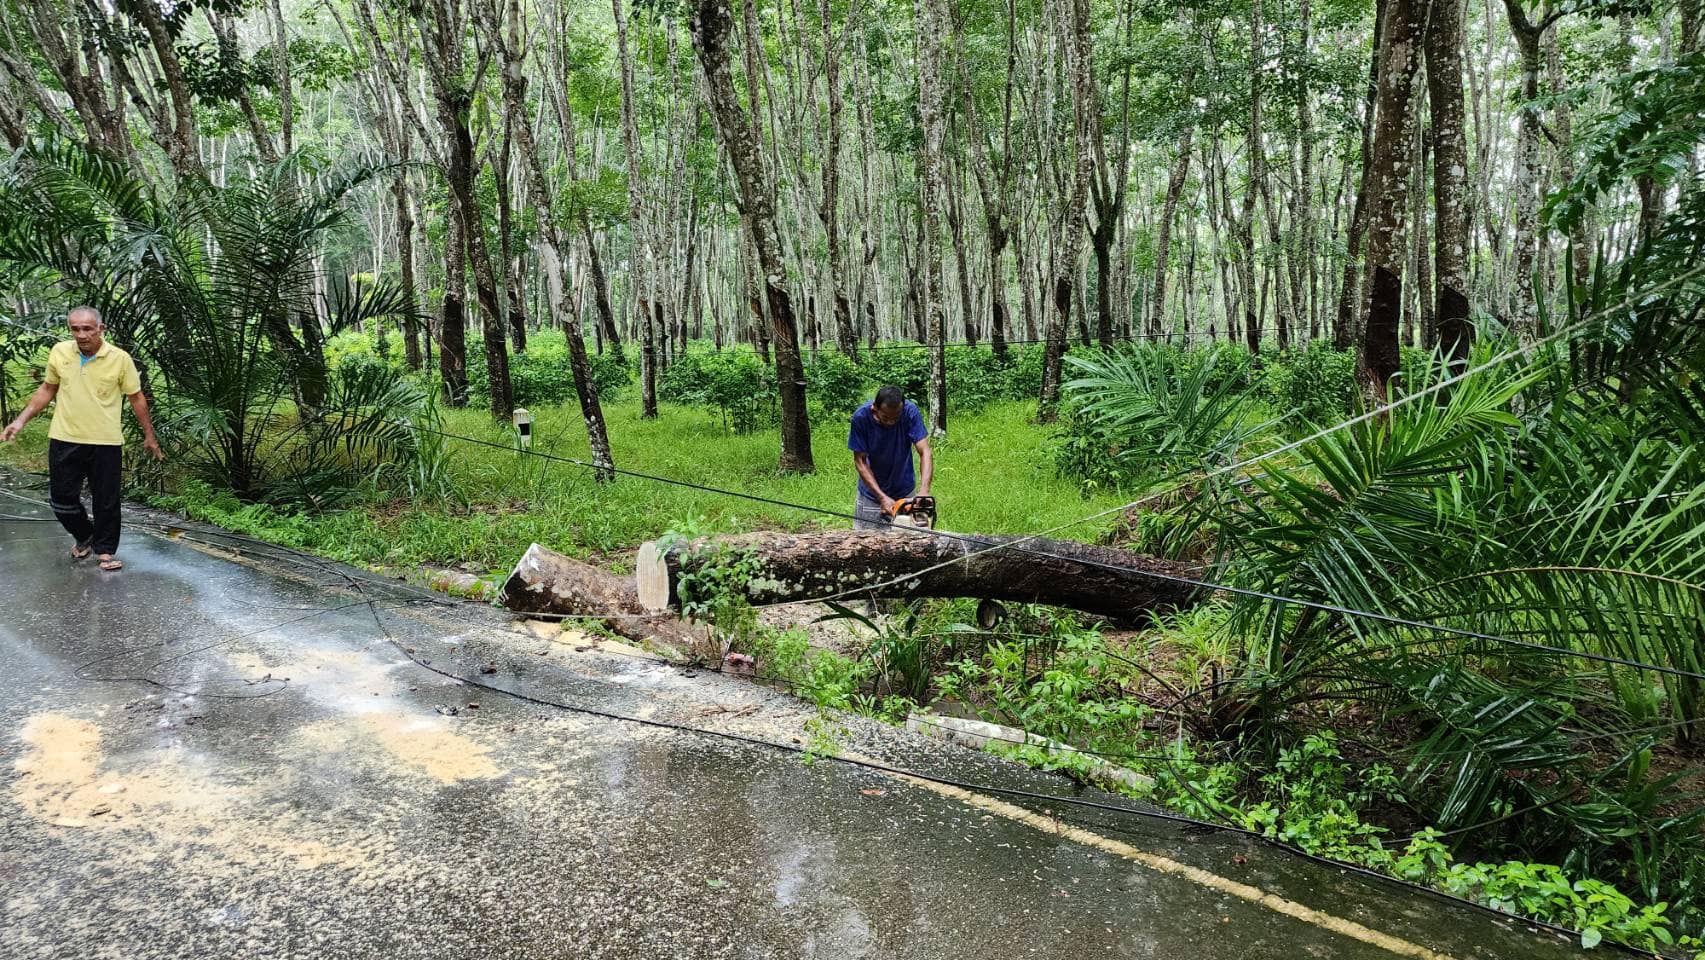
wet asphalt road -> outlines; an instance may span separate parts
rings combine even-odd
[[[439,676],[411,662],[402,648],[456,674],[544,700],[798,744],[824,732],[794,700],[742,681],[665,666],[543,625],[513,625],[485,609],[447,608],[379,587],[356,594],[331,566],[231,557],[128,527],[121,574],[69,563],[66,540],[54,524],[0,522],[0,956],[8,960],[108,958],[954,958],[1056,957],[1337,958],[1432,956],[1513,960],[1575,954],[1524,926],[1315,865],[1229,835],[1190,832],[1128,815],[1025,800],[1027,809],[1051,811],[1041,824],[865,769],[523,701]],[[860,755],[961,780],[1070,795],[1067,783],[853,718],[828,731]],[[49,515],[9,500],[1,513]]]

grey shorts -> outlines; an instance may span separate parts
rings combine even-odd
[[[885,529],[893,526],[893,517],[884,514],[879,502],[860,495],[856,497],[854,515],[854,530]]]

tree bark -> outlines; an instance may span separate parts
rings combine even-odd
[[[754,560],[758,571],[746,582],[746,599],[755,604],[796,601],[832,595],[898,599],[971,597],[1060,606],[1133,623],[1149,614],[1187,608],[1206,594],[1190,581],[1194,567],[1117,549],[1072,542],[1009,536],[948,536],[917,531],[897,532],[830,530],[798,535],[763,533],[721,537],[670,546],[654,540],[641,546],[635,565],[639,600],[647,611],[679,610],[682,578],[737,556]]]
[[[1468,246],[1472,222],[1462,74],[1463,38],[1463,0],[1431,0],[1431,12],[1426,37],[1426,53],[1429,109],[1432,122],[1436,300],[1434,309],[1437,341],[1455,371],[1465,368],[1474,333],[1469,316]]]
[[[461,217],[453,213],[446,222],[445,248],[446,266],[440,330],[440,374],[445,390],[447,403],[453,407],[464,407],[467,403],[469,391],[466,369],[466,304],[466,260],[464,254],[463,226]],[[449,196],[446,201],[453,212],[456,206],[454,198]]]
[[[413,237],[415,225],[406,177],[408,173],[402,172],[393,179],[392,188],[396,207],[398,239],[398,254],[401,277],[401,285],[407,308],[403,321],[406,360],[411,370],[421,370],[422,362],[420,339],[420,326],[419,301],[415,271]]]
[[[945,364],[946,308],[941,257],[942,216],[944,185],[945,96],[942,85],[943,33],[948,25],[942,0],[916,0],[919,83],[919,115],[922,134],[919,181],[922,198],[922,223],[918,256],[923,287],[920,308],[924,313],[930,364],[927,413],[931,435],[942,436],[947,430],[947,386]]]
[[[609,345],[613,356],[619,362],[623,361],[623,348],[620,333],[616,323],[609,293],[609,283],[590,223],[589,215],[582,208],[577,218],[587,253],[588,268],[594,290],[594,300],[597,312],[599,328],[604,339]]]
[[[510,342],[515,353],[524,353],[527,346],[527,321],[523,298],[524,283],[518,255],[514,248],[513,193],[511,186],[513,126],[517,121],[514,110],[505,110],[503,139],[492,171],[496,192],[499,226],[499,261],[502,266]]]
[[[485,237],[481,213],[474,194],[475,152],[469,122],[475,96],[463,75],[466,24],[442,5],[431,5],[429,15],[416,18],[436,101],[438,118],[445,145],[446,177],[451,199],[451,217],[458,222],[463,249],[446,249],[447,262],[459,258],[473,267],[489,388],[490,409],[494,418],[506,421],[514,410],[502,311]]]
[[[150,41],[172,106],[170,123],[163,145],[174,168],[180,174],[205,180],[206,174],[198,149],[198,130],[194,114],[193,95],[175,46],[176,39],[168,29],[162,17],[162,8],[150,0],[142,0],[125,8],[137,17]]]
[[[1415,74],[1421,60],[1420,45],[1424,28],[1424,0],[1384,0],[1385,14],[1379,45],[1381,64],[1376,107],[1372,164],[1369,169],[1367,256],[1370,287],[1369,306],[1358,357],[1358,375],[1369,396],[1378,403],[1386,399],[1390,378],[1400,370],[1399,337],[1404,266],[1403,232],[1412,160],[1411,99]]]
[[[1349,349],[1358,342],[1358,322],[1361,312],[1363,273],[1361,255],[1368,219],[1368,202],[1372,172],[1372,150],[1377,102],[1381,73],[1381,48],[1379,40],[1383,33],[1387,10],[1385,1],[1375,4],[1374,41],[1371,54],[1366,92],[1361,145],[1361,175],[1346,232],[1346,254],[1341,279],[1333,337],[1334,348],[1340,351]]]
[[[799,351],[792,299],[786,287],[787,274],[782,261],[774,211],[774,196],[759,146],[734,87],[729,60],[729,43],[732,23],[727,0],[695,0],[691,26],[695,50],[704,73],[707,95],[721,140],[735,174],[738,207],[756,255],[775,340],[776,356],[775,367],[781,403],[781,439],[780,468],[786,472],[810,472],[814,470],[806,405],[804,370]]]
[[[831,0],[819,0],[817,11],[821,22],[824,61],[823,68],[828,105],[822,177],[823,196],[819,211],[827,242],[827,270],[834,315],[837,346],[847,356],[856,356],[857,341],[846,291],[841,235],[838,217],[840,161],[843,103],[839,74],[839,58],[833,24]]]
[[[1539,87],[1541,37],[1549,22],[1533,23],[1519,0],[1503,0],[1520,57],[1521,97],[1514,190],[1515,200],[1515,227],[1512,268],[1514,289],[1511,321],[1519,337],[1530,340],[1537,332],[1537,303],[1533,276],[1537,259],[1541,181]]]
[[[656,328],[648,303],[654,266],[645,220],[643,167],[641,163],[633,88],[633,59],[628,39],[627,18],[621,8],[621,0],[611,0],[615,24],[621,77],[622,133],[626,167],[629,233],[632,250],[630,256],[630,296],[641,345],[641,385],[642,419],[652,419],[658,416],[656,392],[657,370]]]
[[[271,30],[275,91],[278,102],[280,126],[280,152],[287,157],[293,152],[293,136],[295,107],[286,21],[279,0],[268,0],[267,8]]]
[[[1072,295],[1086,222],[1089,186],[1094,166],[1092,137],[1099,118],[1093,82],[1088,0],[1061,0],[1067,8],[1068,35],[1065,43],[1070,72],[1074,117],[1074,145],[1076,157],[1072,187],[1053,276],[1053,310],[1048,316],[1038,417],[1039,422],[1051,422],[1056,418],[1062,380],[1062,362],[1072,310]]]
[[[1166,285],[1170,254],[1172,225],[1183,188],[1188,176],[1195,126],[1192,124],[1186,127],[1179,143],[1177,155],[1169,175],[1167,191],[1162,214],[1157,228],[1155,273],[1146,333],[1157,338],[1166,324]]]

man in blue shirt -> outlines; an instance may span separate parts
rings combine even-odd
[[[932,454],[924,421],[916,405],[905,399],[899,387],[890,385],[880,388],[873,401],[863,405],[852,415],[848,441],[858,479],[854,529],[871,529],[892,525],[895,501],[912,495],[925,496],[929,494],[933,471]],[[921,457],[921,483],[915,479],[912,457],[914,447]]]

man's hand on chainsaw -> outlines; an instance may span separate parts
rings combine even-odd
[[[880,502],[882,513],[887,516],[891,517],[895,516],[897,510],[900,502],[879,491]]]

